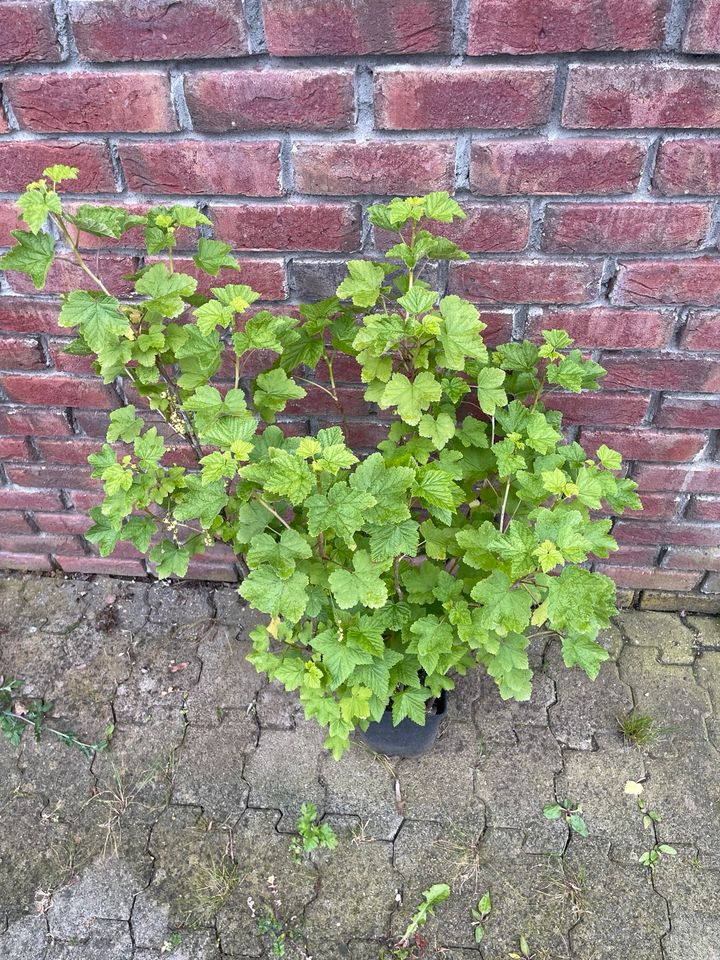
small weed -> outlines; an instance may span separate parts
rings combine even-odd
[[[472,909],[474,937],[475,943],[479,943],[483,940],[485,933],[485,924],[492,910],[492,901],[490,892],[486,891],[478,902],[476,907]]]
[[[182,944],[182,935],[176,931],[171,933],[167,940],[164,941],[161,947],[160,954],[170,954]]]
[[[450,894],[450,887],[445,882],[433,885],[422,894],[423,899],[416,909],[403,935],[397,945],[400,949],[408,947],[420,928],[426,924],[428,919],[432,916],[435,907],[449,898]]]
[[[533,960],[535,955],[531,953],[528,942],[524,935],[521,935],[519,941],[519,952],[512,951],[509,955],[510,960]]]
[[[549,877],[548,882],[548,888],[539,891],[547,896],[562,909],[569,905],[572,915],[573,924],[578,921],[587,913],[585,894],[587,883],[587,874],[584,868],[572,869],[561,857],[557,857],[558,870],[556,875]]]
[[[586,823],[582,815],[582,805],[568,799],[550,804],[546,804],[543,808],[543,815],[550,820],[554,820],[563,817],[570,830],[583,837],[587,837],[589,833]]]
[[[316,804],[306,803],[301,805],[301,812],[296,824],[299,836],[290,841],[290,852],[296,862],[300,861],[303,855],[320,848],[331,850],[335,849],[338,843],[337,836],[328,824],[316,824],[317,812]]]
[[[637,806],[642,816],[643,825],[644,829],[653,829],[656,841],[652,847],[641,854],[638,861],[652,872],[665,856],[673,857],[677,855],[676,849],[668,844],[657,842],[657,836],[654,829],[656,824],[661,822],[661,816],[655,811],[650,809],[642,798],[643,788],[642,784],[634,781],[626,781],[624,792],[629,795],[635,797]]]
[[[105,808],[106,818],[100,825],[105,834],[103,855],[107,856],[110,851],[117,855],[122,837],[122,829],[131,808],[143,802],[139,799],[143,792],[158,776],[160,772],[157,767],[141,774],[134,780],[127,779],[114,763],[112,766],[112,776],[103,789],[96,792],[88,802],[101,804]]]
[[[626,741],[639,748],[644,748],[655,740],[659,732],[655,720],[649,715],[640,714],[635,708],[624,716],[617,718],[618,726]]]
[[[308,957],[297,941],[300,929],[295,917],[285,918],[282,911],[282,902],[274,875],[267,879],[268,890],[272,898],[270,902],[265,901],[259,907],[252,897],[248,897],[247,903],[256,924],[259,935],[267,940],[270,948],[270,956],[274,958],[285,958],[289,945],[296,945],[301,956]]]
[[[452,888],[461,893],[465,886],[471,883],[473,892],[477,894],[479,887],[479,877],[481,869],[481,853],[482,833],[470,833],[464,830],[452,827],[450,839],[441,838],[435,841],[435,845],[442,848],[446,855],[443,860],[452,873]]]
[[[193,899],[195,903],[193,917],[196,922],[208,922],[216,915],[229,898],[242,879],[238,865],[227,855],[223,854],[220,858],[212,856],[207,863],[201,864],[193,878]]]
[[[0,729],[14,746],[18,745],[25,729],[30,726],[37,742],[41,741],[44,732],[50,733],[63,743],[79,750],[87,759],[91,759],[94,753],[107,750],[114,731],[114,724],[108,724],[101,739],[94,743],[88,743],[82,740],[72,731],[63,731],[47,724],[47,715],[51,712],[53,705],[40,699],[19,700],[17,696],[22,686],[22,681],[15,679],[5,680],[0,676]]]

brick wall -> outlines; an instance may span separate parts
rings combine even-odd
[[[481,304],[492,340],[535,335],[543,326],[563,326],[610,371],[600,395],[557,399],[574,431],[591,448],[603,441],[622,450],[645,498],[646,513],[616,523],[620,551],[604,569],[646,606],[720,610],[720,254],[720,0],[454,0],[245,0],[61,0],[0,0],[0,245],[9,243],[13,196],[47,164],[60,161],[81,167],[77,198],[128,202],[188,200],[211,215],[216,235],[233,243],[245,265],[244,276],[273,305],[294,303],[332,291],[348,254],[370,254],[387,242],[369,228],[364,210],[376,198],[435,189],[455,190],[469,217],[453,234],[473,259],[438,271],[439,285]],[[93,379],[84,360],[64,355],[54,295],[77,279],[67,263],[53,269],[47,293],[38,297],[16,274],[0,279],[0,567],[143,575],[146,567],[132,550],[104,561],[82,537],[96,493],[83,461],[103,437],[107,412],[125,396]],[[383,430],[347,366],[344,374],[356,445],[372,443]],[[138,251],[116,246],[96,251],[113,288],[122,294]],[[300,428],[319,426],[325,413],[322,391],[292,412]],[[194,576],[231,576],[231,557],[220,553],[194,568]]]

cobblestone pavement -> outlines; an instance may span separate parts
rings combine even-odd
[[[441,737],[431,754],[399,762],[376,757],[358,744],[338,763],[321,751],[322,730],[302,720],[294,697],[263,681],[244,660],[253,619],[230,586],[145,584],[108,578],[70,580],[10,575],[0,581],[0,674],[25,678],[25,695],[52,699],[57,721],[94,741],[110,720],[117,724],[110,749],[89,760],[48,736],[38,745],[27,735],[17,748],[0,736],[0,958],[6,960],[202,960],[271,957],[271,940],[257,923],[276,899],[290,958],[376,960],[400,936],[425,887],[446,880],[453,892],[425,929],[428,958],[505,960],[524,936],[536,960],[719,960],[720,948],[720,619],[626,610],[604,638],[612,655],[595,682],[563,667],[555,644],[534,648],[534,697],[528,704],[504,704],[480,672],[459,682]],[[339,846],[295,864],[288,849],[300,805],[311,800],[339,835]],[[634,706],[655,719],[660,734],[644,749],[623,742],[616,720]],[[568,797],[581,801],[590,836],[569,836],[564,821],[543,818],[543,804]],[[623,787],[628,779],[645,783],[644,800],[663,817],[652,833]],[[483,942],[476,946],[470,910],[487,888],[494,902]],[[657,841],[672,844],[678,856],[664,858],[653,875],[638,864],[638,856]]]

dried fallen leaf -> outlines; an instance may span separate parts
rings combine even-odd
[[[170,667],[171,672],[177,672],[185,669],[189,666],[189,662],[182,662],[174,664]]]

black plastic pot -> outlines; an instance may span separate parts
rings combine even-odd
[[[430,749],[437,738],[440,722],[447,713],[447,696],[445,690],[435,701],[435,712],[427,715],[423,726],[407,718],[403,719],[397,726],[393,726],[391,710],[386,710],[380,722],[371,722],[365,732],[358,731],[361,739],[377,753],[393,756],[408,757],[418,756]]]

